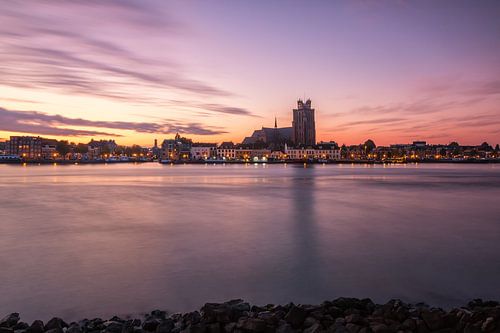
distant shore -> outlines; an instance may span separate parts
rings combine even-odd
[[[500,163],[500,159],[478,159],[456,160],[420,160],[398,161],[386,160],[382,161],[368,160],[344,160],[316,161],[310,160],[306,161],[302,160],[274,161],[260,161],[256,162],[250,161],[233,161],[235,160],[222,161],[218,160],[210,161],[203,160],[199,161],[175,161],[163,163],[161,164],[172,165],[197,164],[197,165],[212,164],[283,164],[381,164],[413,164],[417,163],[434,164],[477,164]],[[56,164],[61,165],[72,165],[105,164],[131,164],[154,163],[160,163],[157,161],[115,161],[93,160],[54,160],[10,161],[0,161],[0,164],[21,165],[52,165]]]
[[[234,300],[223,303],[207,303],[198,311],[170,314],[161,310],[155,310],[139,318],[122,318],[115,316],[107,320],[99,318],[82,320],[69,323],[60,318],[55,317],[45,323],[37,319],[30,324],[22,322],[18,313],[13,313],[0,320],[0,333],[154,333],[239,333],[252,332],[261,333],[274,332],[287,333],[302,332],[309,333],[332,332],[364,333],[377,332],[500,332],[500,303],[492,301],[473,300],[464,306],[447,311],[424,304],[406,304],[399,300],[392,300],[384,304],[375,304],[369,299],[339,298],[332,301],[326,301],[319,305],[294,305],[296,304],[255,306],[241,300]]]

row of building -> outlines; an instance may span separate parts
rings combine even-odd
[[[200,161],[205,160],[234,161],[303,160],[369,160],[380,161],[433,160],[482,159],[495,159],[500,158],[500,150],[498,143],[494,148],[485,142],[478,146],[462,146],[455,142],[447,145],[430,145],[423,141],[416,141],[410,144],[396,144],[388,146],[375,146],[374,142],[369,140],[363,144],[339,147],[335,142],[322,142],[318,144],[306,147],[290,147],[286,142],[281,150],[270,147],[255,148],[243,143],[237,144],[230,142],[225,142],[221,144],[209,143],[194,143],[189,139],[177,135],[172,139],[165,139],[159,147],[156,141],[153,148],[145,148],[135,145],[131,147],[120,146],[113,140],[93,140],[86,144],[76,144],[39,137],[27,136],[12,136],[7,142],[0,142],[0,156],[8,156],[15,157],[25,160],[114,160],[119,159],[177,161]]]
[[[77,144],[31,136],[12,136],[7,142],[0,142],[0,154],[12,156],[27,160],[54,160],[59,159],[82,160],[112,160],[117,158],[146,159],[165,161],[215,160],[230,161],[304,160],[389,160],[398,161],[411,160],[485,158],[498,158],[500,154],[498,145],[494,148],[485,143],[479,146],[461,146],[456,143],[445,145],[429,145],[424,141],[416,141],[411,144],[397,144],[386,147],[377,147],[373,141],[368,140],[364,144],[340,147],[334,142],[326,142],[316,143],[315,120],[315,112],[310,99],[305,101],[298,99],[297,108],[292,110],[292,123],[290,127],[279,128],[275,117],[274,128],[266,127],[256,130],[239,144],[224,142],[220,145],[213,143],[193,143],[190,139],[182,137],[178,134],[172,139],[165,139],[159,147],[156,139],[153,148],[145,148],[135,145],[131,147],[120,146],[113,140],[92,140],[86,144]]]
[[[287,160],[312,159],[337,160],[340,159],[341,155],[337,144],[333,142],[320,144],[307,147],[290,147],[285,143],[282,149],[275,149],[272,147],[256,148],[244,143],[240,144],[235,144],[232,142],[224,142],[220,145],[207,143],[192,143],[191,140],[181,137],[177,134],[174,139],[168,139],[163,141],[159,148],[156,143],[152,150],[153,154],[163,161],[210,160],[245,161]]]

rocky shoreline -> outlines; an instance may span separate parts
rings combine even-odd
[[[155,310],[141,318],[120,318],[115,316],[107,320],[99,318],[82,320],[69,323],[60,318],[53,318],[44,324],[41,320],[35,320],[31,325],[21,321],[18,313],[13,313],[0,320],[0,333],[234,333],[271,332],[288,333],[303,332],[307,333],[334,332],[359,333],[378,332],[416,332],[420,333],[431,332],[500,332],[500,303],[492,301],[473,300],[463,307],[446,311],[439,308],[432,308],[425,304],[406,304],[399,300],[392,300],[385,304],[375,304],[369,299],[340,298],[332,301],[326,301],[319,305],[296,305],[292,303],[284,305],[253,306],[241,300],[234,300],[223,303],[207,303],[198,311],[170,314],[160,310]]]

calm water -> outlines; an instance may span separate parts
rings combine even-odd
[[[0,166],[0,315],[17,310],[25,320],[44,319],[57,315],[69,320],[85,317],[133,314],[157,308],[179,311],[195,309],[208,301],[221,301],[240,297],[257,304],[293,302],[314,303],[342,296],[369,297],[380,303],[397,297],[411,302],[422,301],[445,307],[460,305],[474,297],[500,299],[500,165],[452,165],[362,166],[340,165],[304,167],[288,165],[258,166],[165,166],[154,164],[126,165],[55,166]]]

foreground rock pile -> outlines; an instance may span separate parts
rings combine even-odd
[[[53,318],[45,323],[37,319],[30,325],[20,321],[19,313],[13,313],[0,320],[0,333],[228,333],[273,332],[286,333],[303,332],[307,333],[334,332],[364,333],[377,332],[500,332],[500,306],[498,302],[476,300],[469,303],[466,307],[454,309],[450,311],[429,307],[424,304],[412,305],[406,304],[398,300],[394,300],[382,305],[375,304],[369,299],[340,298],[333,301],[327,301],[319,305],[277,305],[253,306],[241,300],[234,300],[223,303],[207,303],[199,311],[167,315],[165,311],[155,310],[141,319],[123,319],[116,316],[108,320],[98,318],[90,320],[84,319],[78,322],[67,323],[59,318]]]

